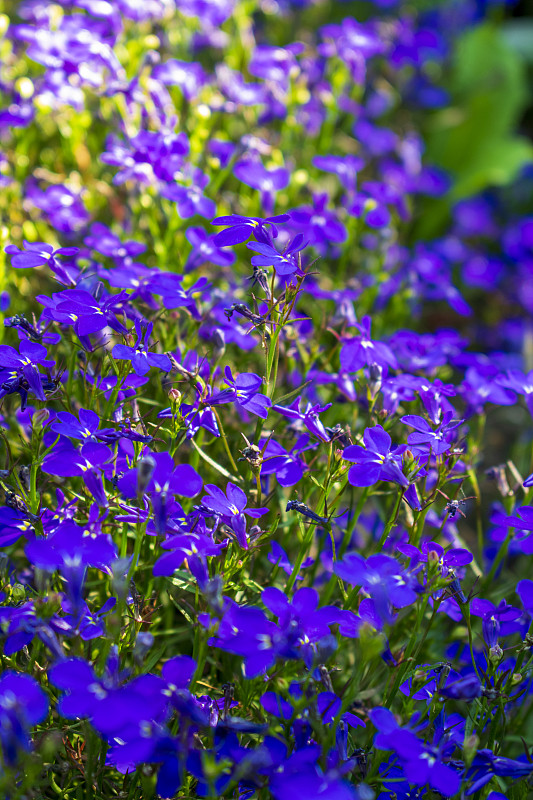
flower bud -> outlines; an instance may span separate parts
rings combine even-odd
[[[466,768],[470,766],[476,754],[479,745],[479,741],[478,737],[474,733],[470,736],[465,738],[463,745],[463,754]]]
[[[488,656],[489,660],[492,664],[497,665],[503,658],[504,654],[502,649],[498,643],[490,647]]]
[[[214,360],[218,360],[224,355],[226,347],[224,331],[219,328],[217,328],[213,331],[212,338],[214,346],[213,353]]]
[[[37,433],[41,431],[49,417],[49,411],[46,409],[40,409],[32,414],[32,427],[33,431]]]
[[[148,455],[139,460],[137,467],[137,492],[140,494],[144,494],[153,474],[156,464],[155,460],[152,456]]]

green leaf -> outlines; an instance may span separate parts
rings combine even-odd
[[[452,202],[492,185],[501,185],[513,180],[521,167],[533,159],[533,147],[525,140],[512,134],[529,99],[524,63],[519,53],[511,48],[502,33],[490,23],[486,23],[466,33],[459,41],[454,58],[450,86],[452,105],[434,115],[428,137],[428,159],[450,172],[455,179],[454,188],[448,199]]]

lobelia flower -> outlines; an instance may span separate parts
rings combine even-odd
[[[285,188],[289,185],[290,177],[289,171],[283,168],[266,169],[260,161],[250,159],[237,162],[234,167],[234,173],[236,178],[244,184],[260,191],[261,195],[261,204],[267,213],[272,213],[274,206],[276,192]]]
[[[104,467],[113,457],[112,452],[103,444],[92,442],[86,442],[79,451],[70,443],[65,442],[54,448],[45,458],[41,466],[42,472],[60,477],[70,477],[81,476],[91,494],[100,506],[107,506],[108,500],[103,484],[101,474]]]
[[[471,563],[473,559],[472,554],[467,550],[463,548],[450,548],[446,550],[436,542],[430,541],[424,541],[420,550],[409,543],[399,543],[395,549],[401,553],[411,558],[411,563],[413,567],[420,562],[424,563],[437,562],[444,578],[457,566],[465,566]]]
[[[264,385],[262,379],[257,375],[253,373],[241,373],[234,379],[230,366],[226,366],[224,370],[225,380],[229,387],[212,395],[206,401],[210,406],[233,402],[239,407],[264,419],[268,417],[268,410],[272,404],[271,399],[257,391]]]
[[[47,352],[45,346],[26,340],[21,340],[19,346],[19,352],[7,345],[0,345],[0,398],[15,392],[20,394],[23,410],[26,406],[28,393],[32,392],[39,400],[44,401],[46,397],[45,392],[46,380],[39,371],[38,365],[50,370],[55,366],[55,361],[47,360]]]
[[[301,232],[308,240],[310,245],[315,247],[323,255],[330,251],[332,243],[336,244],[346,241],[347,233],[344,226],[339,220],[334,212],[326,208],[329,198],[327,194],[313,195],[314,206],[301,206],[291,210],[290,214],[291,222],[294,227],[300,228]]]
[[[55,421],[50,425],[50,429],[62,436],[67,436],[79,440],[89,440],[93,441],[98,438],[96,434],[100,424],[100,417],[93,411],[84,409],[80,409],[78,413],[79,420],[72,414],[68,412],[58,412],[56,419],[60,421]]]
[[[205,263],[209,263],[224,267],[231,266],[235,260],[235,254],[221,249],[215,242],[215,235],[209,235],[202,227],[191,227],[186,230],[186,237],[192,247],[184,267],[185,272],[189,272]]]
[[[243,549],[248,549],[248,544],[245,515],[258,518],[269,512],[269,508],[247,508],[247,497],[243,490],[231,483],[227,483],[226,492],[213,484],[205,484],[205,489],[209,492],[209,496],[202,497],[202,503],[205,508],[219,516],[234,532],[238,542]]]
[[[269,562],[275,566],[280,567],[286,574],[290,576],[294,569],[294,565],[290,561],[286,552],[277,541],[272,541],[271,545],[271,549],[267,557]],[[301,563],[301,568],[304,569],[310,566],[314,563],[314,558],[308,557]],[[296,576],[296,580],[302,580],[304,577],[300,574]]]
[[[350,553],[341,560],[335,563],[333,569],[335,574],[352,585],[361,587],[368,593],[374,602],[376,612],[383,622],[392,623],[394,618],[390,607],[404,608],[416,602],[419,585],[413,576],[403,570],[400,564],[392,557],[380,554],[374,555],[365,560],[362,556],[356,553]]]
[[[422,455],[432,453],[436,456],[442,455],[451,448],[454,437],[454,432],[465,420],[453,421],[454,411],[448,411],[444,415],[440,423],[434,431],[430,424],[422,417],[415,415],[406,415],[399,420],[407,426],[415,428],[415,433],[409,434],[408,439],[408,444],[415,453]]]
[[[275,439],[260,440],[258,445],[261,451],[265,448],[260,473],[262,478],[274,474],[279,485],[286,487],[295,486],[302,478],[304,473],[308,468],[304,460],[300,457],[303,452],[317,448],[315,444],[310,444],[310,435],[304,434],[299,437],[290,451],[286,451]]]
[[[347,372],[355,372],[364,367],[376,364],[384,368],[388,367],[397,368],[397,361],[390,347],[382,342],[370,340],[371,320],[370,316],[364,316],[357,325],[361,335],[357,338],[343,339],[340,355],[340,361],[342,369]]]
[[[101,331],[108,326],[119,333],[126,333],[127,329],[117,318],[117,314],[122,314],[128,301],[128,296],[126,292],[122,292],[116,295],[109,295],[97,301],[89,291],[74,289],[58,293],[54,293],[51,298],[41,294],[36,298],[45,308],[42,319],[53,320],[62,324],[73,325],[78,336],[85,337]]]
[[[168,356],[164,354],[151,353],[148,349],[148,343],[153,327],[153,323],[147,323],[141,320],[135,320],[135,328],[137,335],[137,343],[132,347],[120,344],[115,345],[112,352],[113,358],[120,360],[130,360],[134,371],[138,376],[143,376],[149,371],[151,367],[155,367],[166,372],[171,372],[172,365]]]
[[[14,767],[23,753],[31,751],[30,727],[38,724],[46,718],[49,708],[48,698],[37,682],[28,675],[9,670],[0,674],[0,740],[3,759],[8,767]]]
[[[477,751],[475,755],[470,768],[467,773],[467,779],[474,781],[466,792],[466,796],[473,795],[491,781],[494,776],[510,777],[516,779],[530,775],[533,771],[533,765],[528,761],[521,761],[508,758],[501,756],[497,756],[489,749],[484,748]]]
[[[81,527],[73,523],[64,523],[57,531],[46,539],[35,538],[26,545],[26,554],[31,563],[40,568],[49,571],[58,570],[66,580],[70,598],[77,613],[82,601],[82,590],[87,567],[94,567],[111,574],[110,564],[117,558],[117,550],[109,534],[89,534]]]
[[[364,166],[364,161],[359,157],[351,155],[343,156],[337,156],[327,155],[325,156],[315,156],[312,160],[313,165],[319,169],[337,175],[343,187],[348,191],[355,191],[356,186],[357,174]]]
[[[60,233],[71,236],[81,229],[85,228],[91,218],[83,203],[81,193],[73,192],[65,186],[57,185],[47,187],[44,191],[40,191],[36,184],[28,182],[26,189],[26,201],[45,212],[53,228]],[[67,255],[72,253],[62,253]]]
[[[227,540],[217,544],[208,536],[190,532],[186,534],[173,536],[164,541],[160,547],[171,551],[159,557],[153,568],[154,576],[171,575],[186,562],[191,572],[199,583],[201,589],[206,585],[209,579],[207,568],[207,558],[218,556],[227,544]]]
[[[53,268],[60,265],[56,260],[57,256],[73,256],[78,252],[78,248],[74,247],[70,247],[54,249],[51,245],[41,242],[36,242],[32,243],[24,240],[24,247],[22,250],[14,245],[9,245],[5,248],[5,252],[12,256],[11,261],[11,265],[17,269],[24,268],[32,268],[47,265]]]
[[[120,238],[111,231],[109,227],[101,223],[97,222],[91,225],[89,235],[84,238],[84,244],[102,255],[112,258],[120,262],[126,259],[130,259],[145,252],[146,248],[145,244],[141,242],[133,240],[122,242]]]
[[[454,769],[444,763],[440,749],[424,743],[419,740],[412,729],[400,727],[393,714],[387,708],[375,708],[370,713],[371,722],[379,730],[374,740],[374,745],[377,749],[392,750],[398,755],[406,777],[409,782],[421,787],[427,784],[437,791],[449,797],[456,795],[460,788],[461,782],[460,777]]]
[[[272,246],[263,242],[251,243],[247,243],[248,248],[260,254],[252,257],[251,262],[254,267],[273,266],[279,276],[283,277],[294,274],[298,269],[298,264],[296,255],[307,246],[307,242],[304,242],[304,236],[300,233],[295,236],[292,242],[289,243],[281,254]]]
[[[216,205],[214,201],[204,195],[203,191],[209,183],[209,178],[198,168],[185,169],[182,173],[182,180],[189,179],[191,185],[172,184],[161,188],[161,195],[177,203],[179,216],[184,219],[197,215],[207,218],[211,218],[216,211]]]
[[[218,217],[212,221],[213,225],[218,226],[227,225],[226,230],[220,232],[214,236],[213,242],[218,247],[239,244],[245,242],[253,234],[257,241],[263,242],[269,245],[271,237],[276,238],[278,234],[276,224],[287,222],[290,218],[288,213],[264,218],[259,218],[247,217],[239,215],[233,215]]]
[[[305,410],[301,401],[301,396],[298,396],[288,408],[277,404],[271,407],[277,412],[291,420],[295,421],[295,425],[298,430],[304,427],[313,435],[326,443],[331,440],[323,424],[319,418],[319,414],[324,412],[332,406],[332,402],[323,406],[319,404],[312,405],[308,402]]]
[[[363,435],[365,446],[353,445],[347,447],[343,450],[342,459],[356,463],[350,469],[348,475],[349,482],[354,486],[370,486],[381,480],[392,480],[405,488],[409,487],[409,481],[403,473],[401,467],[403,454],[407,449],[405,445],[392,445],[392,439],[380,424],[372,428],[367,428]]]
[[[156,530],[159,535],[164,535],[166,528],[168,509],[170,498],[167,496],[175,494],[188,497],[194,497],[201,490],[203,482],[199,474],[188,464],[175,465],[169,453],[164,452],[150,454],[155,463],[150,478],[143,491],[150,495],[154,514],[154,521]],[[132,498],[137,497],[139,490],[139,475],[142,465],[127,471],[119,480],[117,484],[119,491],[126,497]]]
[[[482,629],[484,640],[489,648],[497,644],[502,625],[504,622],[504,629],[501,635],[508,635],[520,629],[520,625],[516,622],[522,615],[521,609],[508,605],[504,598],[501,600],[498,606],[497,606],[489,600],[478,598],[474,598],[470,604],[470,614],[481,617],[482,621]]]
[[[526,374],[518,370],[512,370],[498,377],[498,383],[505,388],[524,396],[525,402],[529,411],[533,416],[533,369]]]

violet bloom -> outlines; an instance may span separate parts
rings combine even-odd
[[[132,498],[137,497],[138,493],[148,493],[151,498],[154,515],[154,521],[157,533],[163,535],[166,529],[168,506],[168,495],[177,495],[193,497],[201,490],[203,482],[199,474],[188,464],[175,465],[169,453],[164,452],[151,454],[154,464],[153,469],[146,483],[140,473],[144,465],[139,465],[135,468],[129,470],[118,480],[118,489],[125,497]]]
[[[108,326],[120,333],[126,333],[126,328],[117,318],[117,314],[123,314],[129,299],[126,292],[106,296],[98,300],[88,291],[80,289],[75,289],[53,294],[51,298],[45,295],[39,295],[36,299],[46,307],[43,313],[43,319],[53,320],[62,324],[74,325],[77,335],[81,337],[100,332]]]
[[[209,182],[209,178],[200,170],[192,167],[189,171],[185,170],[183,174],[183,178],[190,177],[190,184],[186,185],[179,183],[175,183],[161,188],[161,194],[165,197],[177,203],[179,216],[184,220],[197,215],[207,218],[211,218],[216,211],[216,205],[214,201],[204,195],[203,191],[207,186]]]
[[[275,474],[277,483],[281,486],[286,487],[294,486],[302,479],[304,471],[308,469],[307,465],[304,460],[300,457],[303,452],[315,448],[317,444],[309,445],[310,436],[304,434],[298,438],[294,446],[288,452],[274,439],[260,441],[258,446],[261,450],[266,445],[261,468],[261,477]]]
[[[356,338],[343,339],[340,355],[341,368],[346,372],[355,372],[364,367],[376,364],[384,368],[388,367],[397,368],[396,358],[389,346],[382,342],[370,340],[371,320],[370,316],[364,316],[357,325],[361,335]]]
[[[407,415],[401,418],[401,422],[407,426],[415,428],[415,433],[409,434],[408,439],[409,446],[418,454],[422,455],[432,453],[436,456],[442,455],[451,448],[454,437],[454,431],[461,425],[464,420],[453,421],[454,410],[445,413],[441,422],[434,431],[430,424],[424,418],[417,415]]]
[[[226,382],[229,387],[213,395],[206,401],[210,406],[233,402],[239,407],[264,419],[268,417],[268,410],[272,404],[270,399],[257,391],[262,387],[263,383],[262,379],[257,375],[253,373],[242,373],[234,378],[229,366],[226,366],[224,371]]]
[[[533,369],[526,374],[518,370],[507,371],[506,376],[501,376],[498,381],[502,386],[515,392],[520,395],[523,395],[530,414],[533,414]]]
[[[68,477],[81,476],[91,494],[98,504],[103,507],[108,505],[107,496],[102,482],[101,471],[104,465],[113,458],[113,454],[109,448],[103,444],[88,441],[79,451],[69,443],[55,447],[53,451],[46,456],[41,467],[42,471],[48,474],[61,477]]]
[[[277,566],[283,570],[289,576],[293,573],[294,566],[290,561],[286,552],[276,541],[272,541],[271,546],[271,550],[267,556],[269,562],[275,566]],[[314,558],[309,557],[302,562],[301,568],[304,569],[310,566],[314,563]],[[296,580],[302,580],[303,577],[300,573],[296,578]]]
[[[214,243],[215,235],[208,235],[204,229],[200,227],[191,227],[186,230],[186,238],[193,247],[188,257],[184,268],[186,272],[189,272],[205,263],[209,263],[224,267],[231,266],[235,260],[235,255],[222,249]]]
[[[529,776],[533,773],[533,765],[528,761],[521,761],[495,755],[490,749],[479,749],[475,755],[466,777],[474,782],[466,792],[466,796],[470,796],[476,793],[492,780],[493,776],[509,777],[516,780],[517,778]]]
[[[248,248],[260,254],[252,257],[251,262],[254,267],[260,267],[271,266],[275,268],[277,274],[284,277],[294,274],[298,268],[297,253],[301,252],[307,245],[302,234],[297,234],[292,241],[286,247],[282,254],[269,244],[261,242],[247,244]]]
[[[83,409],[79,409],[79,420],[72,414],[68,412],[58,412],[56,419],[59,420],[54,422],[50,427],[55,433],[82,441],[93,440],[100,424],[100,418],[94,411]]]
[[[444,753],[439,749],[420,741],[411,729],[400,727],[391,711],[384,708],[375,708],[370,712],[371,720],[378,732],[374,740],[374,745],[377,749],[390,750],[396,753],[401,762],[406,779],[417,786],[429,785],[438,792],[448,797],[455,796],[459,791],[461,783],[460,776],[449,766],[443,760]]]
[[[456,567],[461,566],[465,566],[471,563],[473,559],[472,554],[467,550],[463,548],[450,548],[447,550],[437,543],[432,541],[429,542],[425,541],[420,549],[408,543],[399,543],[395,549],[411,559],[411,565],[415,566],[419,563],[437,562],[441,570],[441,574],[445,576]]]
[[[110,258],[120,261],[133,258],[143,253],[146,249],[146,245],[141,242],[133,240],[123,242],[104,224],[98,222],[91,225],[90,234],[84,238],[84,244],[99,253]]]
[[[3,759],[7,767],[14,767],[22,753],[31,751],[30,727],[42,722],[47,716],[49,707],[48,698],[35,679],[25,674],[7,670],[0,675],[0,741]]]
[[[5,252],[12,256],[11,261],[11,265],[16,268],[32,268],[45,265],[52,267],[56,264],[55,260],[57,256],[73,256],[78,252],[78,248],[74,247],[70,247],[54,249],[51,245],[41,242],[36,242],[32,243],[24,240],[24,249],[20,249],[13,245],[9,245],[5,248]]]
[[[341,561],[334,564],[334,573],[352,585],[357,585],[364,589],[374,601],[376,612],[384,622],[390,623],[395,619],[391,612],[391,607],[403,608],[413,604],[417,598],[417,591],[420,587],[413,576],[409,575],[394,558],[380,554],[374,555],[365,560],[362,556],[356,553],[349,553]]]
[[[82,591],[87,567],[94,567],[111,574],[110,564],[117,558],[117,550],[109,534],[86,534],[83,528],[73,523],[65,523],[46,539],[33,539],[26,547],[26,554],[30,562],[36,567],[49,571],[58,570],[67,582],[68,594],[76,613],[80,610],[82,602]]]
[[[288,186],[290,178],[290,173],[285,168],[266,169],[260,161],[250,159],[237,162],[234,168],[235,177],[243,183],[261,192],[261,204],[267,213],[271,213],[274,207],[275,195],[277,191],[284,189]]]
[[[155,367],[166,372],[171,372],[172,366],[169,357],[164,354],[157,354],[148,351],[148,343],[153,327],[153,323],[146,323],[145,321],[135,320],[135,328],[137,335],[137,343],[132,347],[120,344],[115,345],[112,352],[113,358],[120,360],[130,360],[134,371],[138,376],[143,376],[149,371],[151,367]]]
[[[298,227],[308,240],[310,245],[315,247],[320,254],[325,254],[331,250],[331,245],[343,242],[347,239],[346,229],[337,217],[336,213],[326,208],[329,198],[326,193],[313,196],[314,206],[301,206],[291,210],[291,222]]]
[[[498,643],[498,636],[502,628],[502,623],[507,623],[503,629],[502,635],[508,635],[516,631],[520,630],[520,625],[515,622],[522,616],[522,611],[518,608],[509,605],[503,598],[497,607],[491,601],[479,598],[474,598],[470,604],[470,613],[475,616],[481,617],[482,621],[482,630],[484,639],[488,647],[492,647]]]
[[[219,217],[213,220],[212,224],[216,226],[228,225],[227,229],[215,235],[213,242],[218,247],[233,245],[243,243],[253,234],[257,240],[269,244],[272,237],[277,238],[277,224],[286,222],[291,218],[286,213],[281,215],[259,218],[246,217],[239,215],[231,215]],[[270,233],[267,231],[270,227]]]
[[[305,408],[301,402],[301,396],[298,396],[289,407],[277,405],[272,406],[273,409],[290,420],[294,420],[294,425],[299,429],[304,427],[313,435],[325,442],[331,441],[322,421],[319,418],[319,414],[324,412],[332,406],[332,402],[323,406],[319,404],[312,405],[308,402]]]
[[[349,469],[348,478],[351,485],[356,486],[370,486],[381,480],[392,480],[407,489],[410,483],[401,470],[402,456],[406,449],[406,445],[392,446],[392,439],[380,424],[372,428],[367,428],[363,435],[365,446],[353,445],[343,449],[343,459],[355,462],[354,466]]]
[[[182,61],[175,59],[168,59],[167,61],[154,67],[152,71],[152,77],[167,86],[179,86],[185,98],[190,101],[196,98],[200,90],[207,82],[207,76],[201,64],[197,62]]]
[[[248,549],[245,515],[255,518],[259,518],[268,512],[269,508],[247,508],[247,497],[243,490],[231,483],[227,483],[226,492],[211,483],[204,486],[210,495],[202,498],[202,505],[218,516],[234,531],[238,542],[244,549]]]
[[[172,575],[176,570],[181,568],[185,560],[191,572],[198,582],[201,589],[209,581],[209,575],[207,569],[207,558],[217,556],[227,546],[227,540],[216,544],[209,536],[192,532],[185,534],[179,534],[166,539],[161,546],[170,551],[159,557],[153,568],[153,576]]]
[[[341,156],[325,155],[327,156],[315,156],[312,161],[314,166],[323,171],[335,174],[339,179],[343,187],[348,191],[355,191],[356,186],[357,174],[364,166],[364,161],[359,157],[351,155]]]
[[[13,347],[6,345],[0,345],[0,398],[17,391],[21,396],[22,404],[24,409],[27,396],[30,391],[42,402],[46,399],[44,388],[45,377],[39,372],[38,365],[50,370],[55,366],[55,361],[47,361],[47,351],[44,346],[27,340],[21,340],[19,346],[19,353]]]

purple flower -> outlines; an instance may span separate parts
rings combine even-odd
[[[46,400],[44,388],[45,379],[39,371],[38,364],[46,369],[52,369],[56,362],[47,360],[47,353],[46,348],[39,344],[26,340],[21,340],[18,353],[14,348],[7,345],[0,345],[0,397],[15,392],[20,393],[23,400],[23,408],[29,390],[40,400]]]
[[[343,460],[356,462],[354,466],[350,468],[348,475],[349,482],[354,486],[370,486],[381,480],[392,480],[405,488],[409,487],[409,482],[401,470],[402,456],[406,449],[405,445],[399,446],[392,446],[392,441],[390,436],[380,424],[372,428],[367,428],[363,435],[365,446],[353,445],[343,449]]]
[[[46,694],[32,677],[8,669],[0,675],[0,741],[2,749],[3,758],[7,766],[14,767],[21,753],[31,751],[31,741],[28,728],[43,721],[48,714],[49,704]]]
[[[185,559],[193,575],[199,582],[201,586],[206,583],[209,577],[206,567],[206,558],[217,556],[226,546],[227,542],[215,543],[209,536],[193,533],[173,536],[164,541],[161,546],[171,552],[161,555],[154,565],[153,572],[154,576],[171,575],[182,566]]]
[[[515,779],[528,776],[533,772],[533,765],[528,761],[520,761],[495,755],[490,749],[479,749],[475,755],[471,766],[467,774],[467,779],[474,781],[466,793],[467,796],[473,795],[491,781],[494,776],[509,777]]]
[[[132,347],[119,344],[115,345],[112,352],[113,358],[120,360],[130,360],[134,371],[138,376],[143,376],[149,371],[152,366],[169,373],[172,367],[169,357],[164,354],[157,354],[148,351],[148,343],[153,327],[153,323],[149,323],[139,320],[135,320],[135,328],[137,335],[137,343]]]
[[[118,321],[117,314],[122,314],[127,301],[127,293],[123,292],[117,295],[109,295],[97,301],[89,291],[77,289],[53,294],[51,298],[41,295],[35,298],[45,306],[42,318],[53,320],[63,324],[74,325],[77,335],[81,337],[100,332],[108,326],[120,333],[125,333],[126,329],[123,324]]]
[[[354,372],[364,367],[374,364],[383,367],[398,367],[396,359],[389,346],[382,342],[370,340],[371,318],[365,315],[357,326],[361,335],[356,338],[344,339],[340,354],[340,361],[342,369],[347,372]]]
[[[275,439],[265,440],[260,440],[259,445],[261,450],[266,444],[261,467],[261,477],[275,474],[277,483],[284,487],[294,486],[302,479],[304,471],[308,469],[304,460],[300,458],[301,454],[307,450],[314,449],[316,445],[309,444],[309,436],[305,434],[299,437],[295,445],[287,452]]]
[[[291,210],[290,214],[293,225],[301,230],[302,234],[308,239],[310,245],[315,247],[320,253],[325,254],[331,249],[331,245],[345,241],[347,236],[345,227],[339,220],[334,212],[326,208],[329,199],[327,193],[314,196],[314,206],[301,206],[295,209]]]
[[[454,410],[445,413],[440,423],[434,431],[430,424],[422,417],[415,415],[409,415],[402,417],[400,421],[407,426],[415,428],[415,433],[408,435],[408,443],[416,453],[423,455],[431,452],[436,456],[442,455],[451,448],[454,437],[454,431],[461,425],[464,420],[455,421],[452,419],[454,415]]]
[[[189,227],[186,232],[186,238],[193,247],[187,259],[185,266],[185,271],[189,272],[205,263],[209,263],[224,267],[230,266],[235,260],[235,255],[220,248],[214,241],[216,237],[213,235],[208,235],[204,229],[200,227]]]
[[[11,261],[11,265],[16,268],[31,268],[46,265],[51,267],[55,265],[55,260],[57,256],[70,256],[74,255],[78,252],[78,248],[74,247],[59,248],[55,250],[51,245],[41,242],[36,242],[32,243],[24,240],[24,249],[22,250],[13,245],[8,245],[5,249],[6,253],[12,256]]]
[[[245,160],[235,163],[234,172],[236,178],[247,185],[261,192],[261,203],[263,208],[270,214],[274,208],[275,196],[276,192],[287,187],[289,183],[290,177],[289,171],[283,168],[266,169],[260,161],[254,160]]]
[[[394,558],[380,554],[374,555],[365,560],[362,556],[356,553],[349,553],[341,561],[334,564],[334,572],[342,579],[353,585],[361,586],[373,599],[378,616],[385,622],[391,622],[395,619],[391,613],[391,607],[403,608],[413,604],[417,598],[417,591],[419,585],[411,575],[404,571],[400,565]]]
[[[289,407],[277,405],[272,406],[273,410],[290,419],[296,421],[293,423],[299,429],[305,427],[310,433],[323,441],[328,442],[330,438],[323,424],[319,418],[319,414],[324,412],[332,406],[332,402],[323,406],[319,404],[312,405],[308,402],[305,408],[301,402],[301,396],[298,396]]]
[[[293,274],[297,271],[298,267],[296,256],[307,244],[304,240],[303,234],[297,234],[292,241],[287,245],[282,254],[269,244],[261,242],[247,244],[248,248],[260,254],[252,257],[251,262],[254,267],[274,266],[277,274],[283,277]]]
[[[226,492],[211,483],[204,486],[210,495],[202,497],[202,503],[207,509],[223,519],[233,530],[239,543],[244,549],[248,548],[245,515],[258,518],[268,513],[268,508],[247,508],[247,497],[243,490],[231,483],[227,483]]]
[[[439,749],[421,742],[414,733],[412,729],[401,727],[390,710],[383,708],[375,708],[370,712],[371,722],[379,730],[374,740],[374,746],[378,749],[394,751],[400,759],[407,781],[421,787],[427,784],[437,791],[448,797],[456,795],[459,791],[461,783],[460,775],[443,761],[443,754]]]
[[[226,225],[230,227],[214,236],[213,242],[218,247],[238,244],[245,242],[253,233],[257,240],[269,244],[270,242],[270,234],[273,238],[277,238],[277,231],[276,224],[283,223],[289,220],[290,216],[286,214],[282,214],[276,216],[261,218],[246,217],[238,215],[232,215],[220,217],[213,220],[212,224],[216,226]],[[271,234],[267,233],[267,225],[271,230]]]
[[[192,168],[183,172],[183,179],[189,178],[190,182],[188,185],[182,184],[172,184],[161,188],[161,194],[165,197],[175,202],[178,207],[178,212],[181,218],[186,219],[198,215],[207,218],[212,217],[216,211],[216,205],[213,200],[209,199],[203,193],[203,189],[209,184],[209,177],[196,168]]]
[[[154,520],[157,533],[163,535],[166,531],[168,496],[175,494],[188,497],[193,497],[201,490],[203,482],[199,474],[188,464],[175,465],[169,453],[164,452],[160,453],[153,453],[150,457],[153,461],[153,468],[147,481],[142,474],[145,465],[139,465],[135,468],[128,470],[118,481],[118,489],[126,497],[133,498],[145,492],[150,495],[154,514]]]
[[[270,399],[257,391],[262,387],[263,383],[262,379],[257,375],[253,373],[242,373],[234,378],[231,370],[227,365],[224,371],[226,382],[229,388],[214,394],[205,401],[212,405],[216,405],[233,402],[247,411],[260,417],[266,419],[268,415],[268,410],[272,404]]]
[[[521,617],[522,613],[520,609],[509,605],[503,598],[497,607],[489,600],[478,598],[474,598],[470,604],[470,614],[481,617],[482,621],[482,629],[484,640],[489,648],[497,644],[499,635],[501,630],[502,623],[508,623],[504,628],[503,635],[507,635],[520,629],[520,625],[517,625],[515,621]]]
[[[91,225],[90,234],[84,238],[84,244],[88,247],[103,255],[120,261],[133,258],[142,253],[146,250],[146,245],[141,242],[135,241],[127,241],[123,242],[104,224],[98,222]]]
[[[93,411],[84,409],[80,409],[78,413],[79,420],[72,414],[68,412],[58,412],[57,416],[58,422],[54,422],[50,427],[55,433],[79,440],[94,440],[96,432],[100,424],[100,417]]]

